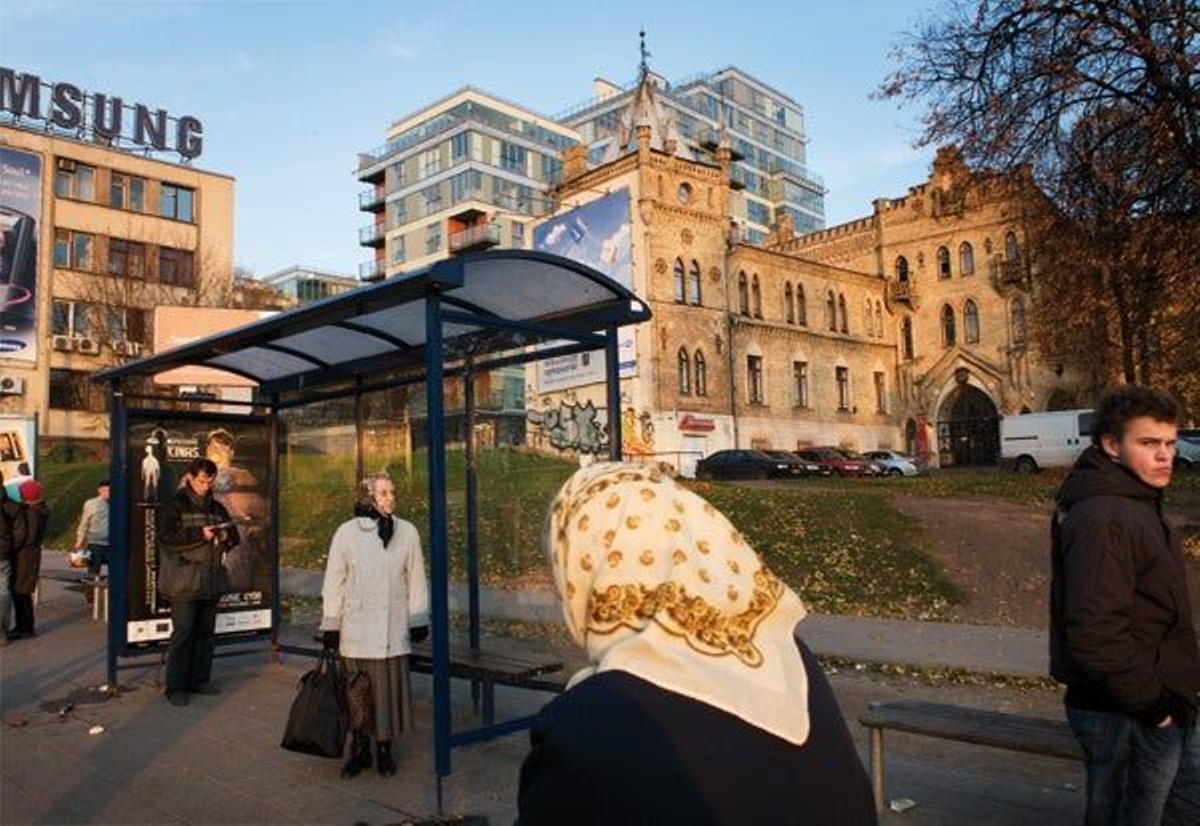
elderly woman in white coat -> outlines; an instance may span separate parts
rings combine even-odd
[[[412,724],[408,691],[408,658],[412,645],[428,636],[428,590],[419,536],[414,525],[395,516],[395,486],[386,474],[374,474],[361,481],[354,517],[338,527],[331,542],[322,594],[323,614],[321,625],[325,647],[338,650],[349,672],[365,672],[370,680],[375,712],[376,765],[381,776],[396,773],[390,745],[397,736]],[[351,754],[341,773],[350,778],[372,765],[369,733],[354,732]]]

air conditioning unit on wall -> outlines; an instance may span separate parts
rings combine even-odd
[[[76,351],[82,354],[95,355],[99,353],[100,347],[99,342],[95,339],[81,337],[76,339]]]
[[[75,345],[75,340],[67,335],[54,335],[52,338],[52,345],[54,350],[69,352],[73,350]]]
[[[0,374],[0,395],[22,395],[25,391],[25,378],[8,374]]]

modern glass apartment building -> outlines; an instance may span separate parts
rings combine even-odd
[[[561,180],[562,151],[580,141],[574,129],[474,88],[468,86],[400,120],[389,129],[385,145],[359,157],[358,179],[372,186],[360,194],[359,208],[374,215],[374,221],[360,229],[360,244],[375,249],[375,257],[360,266],[359,278],[370,280],[416,268],[452,253],[498,245],[525,247],[529,222],[549,210],[548,190]]]
[[[734,167],[733,179],[743,187],[741,203],[735,205],[735,216],[744,223],[744,238],[753,244],[763,242],[771,224],[787,212],[797,233],[802,234],[824,228],[824,184],[822,178],[808,169],[803,109],[795,100],[731,65],[715,71],[697,74],[670,84],[656,76],[660,102],[673,119],[677,133],[695,159],[708,160],[723,138],[739,157]],[[619,85],[597,78],[593,97],[560,113],[556,120],[579,131],[580,139],[589,146],[591,161],[600,162],[619,133],[623,113],[635,94],[637,81]]]
[[[261,283],[268,285],[282,295],[293,300],[296,304],[306,304],[321,300],[345,292],[359,285],[354,277],[313,267],[296,265],[263,277]]]

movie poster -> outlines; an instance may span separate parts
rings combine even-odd
[[[14,415],[0,415],[0,470],[6,483],[10,481],[17,485],[23,476],[36,476],[37,440],[36,419],[32,416]],[[16,499],[13,495],[13,491],[9,490],[10,497]]]
[[[223,564],[226,590],[220,600],[216,628],[218,635],[269,632],[275,596],[272,591],[274,565],[269,538],[272,523],[269,498],[270,450],[268,425],[261,417],[165,414],[156,415],[130,413],[128,459],[130,507],[127,602],[127,642],[132,645],[169,639],[171,628],[169,601],[158,592],[157,518],[159,510],[184,483],[187,465],[196,457],[208,457],[219,468],[212,495],[223,504],[238,527],[241,542],[226,553]]]
[[[40,155],[0,146],[0,356],[34,362],[37,354],[36,322],[37,318],[37,244],[42,198],[42,160]]]
[[[544,222],[535,228],[533,235],[533,249],[560,255],[575,260],[601,272],[628,289],[633,290],[632,275],[630,202],[629,190],[623,188]],[[545,393],[605,381],[605,354],[600,351],[551,358],[537,362],[539,392]],[[636,375],[635,329],[629,325],[618,332],[620,377],[627,378]]]

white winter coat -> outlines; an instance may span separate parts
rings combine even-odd
[[[395,530],[387,548],[382,546],[374,518],[356,517],[340,525],[332,538],[322,593],[323,611],[321,630],[340,630],[340,655],[351,658],[380,659],[410,654],[409,628],[428,624],[428,588],[418,532],[412,524],[393,516]]]

